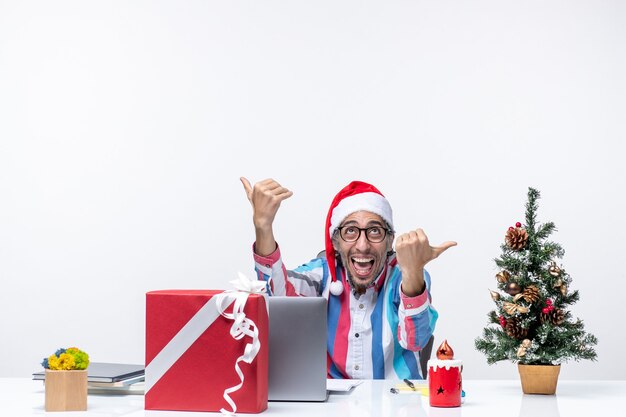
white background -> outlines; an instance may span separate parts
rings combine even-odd
[[[527,186],[541,190],[539,221],[554,221],[559,229],[552,237],[567,250],[562,263],[582,297],[572,310],[599,339],[597,362],[570,362],[562,368],[562,378],[624,379],[624,271],[623,260],[626,174],[623,164],[626,129],[626,5],[618,1],[262,1],[0,1],[0,376],[26,376],[38,369],[40,360],[62,346],[80,346],[96,361],[143,362],[145,291],[172,288],[226,288],[239,270],[252,274],[251,246],[253,239],[250,208],[238,178],[243,175],[254,181],[274,177],[295,193],[281,206],[275,230],[287,265],[294,268],[323,249],[323,222],[332,196],[353,178],[376,184],[393,205],[398,232],[422,226],[434,244],[453,239],[460,243],[428,266],[433,279],[433,303],[440,313],[436,344],[446,338],[465,365],[464,378],[517,378],[515,366],[506,362],[491,367],[474,347],[493,305],[487,288],[495,289],[495,263],[506,228],[523,218]]]

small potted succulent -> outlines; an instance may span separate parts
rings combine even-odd
[[[75,347],[57,349],[55,353],[46,358],[42,361],[42,365],[45,369],[45,411],[82,411],[87,410],[87,370],[89,363],[89,357],[87,353]]]

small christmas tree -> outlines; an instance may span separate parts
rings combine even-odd
[[[496,275],[498,291],[489,290],[497,308],[488,314],[490,326],[484,328],[483,335],[475,340],[475,347],[486,355],[489,364],[504,360],[525,364],[557,365],[568,360],[597,359],[594,347],[597,343],[596,337],[584,331],[583,322],[579,319],[574,320],[567,308],[579,300],[579,292],[569,290],[572,281],[568,273],[554,261],[563,257],[564,251],[560,245],[546,239],[556,230],[554,223],[537,224],[536,220],[537,202],[541,193],[530,187],[526,206],[525,225],[518,222],[506,232],[505,241],[501,246],[502,255],[494,260],[500,270]]]

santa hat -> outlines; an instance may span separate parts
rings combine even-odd
[[[358,211],[367,211],[379,215],[393,229],[392,212],[390,204],[378,189],[372,185],[361,181],[353,181],[339,192],[334,198],[329,209],[326,220],[325,241],[326,256],[331,277],[330,292],[336,296],[340,295],[343,291],[343,284],[337,280],[336,273],[336,259],[334,247],[332,241],[333,234],[347,216]]]

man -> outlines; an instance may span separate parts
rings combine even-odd
[[[327,214],[325,233],[325,259],[318,258],[290,272],[285,268],[273,232],[273,221],[282,201],[294,194],[272,179],[263,180],[253,185],[243,176],[241,180],[252,207],[256,238],[253,248],[256,270],[259,279],[268,281],[269,294],[295,296],[322,296],[328,300],[328,378],[382,379],[387,378],[424,379],[419,364],[419,352],[433,333],[438,314],[430,303],[430,277],[423,267],[457,242],[447,242],[439,246],[431,247],[423,230],[419,229],[397,236],[394,253],[392,245],[395,236],[391,207],[380,191],[370,184],[354,181],[336,195]]]

